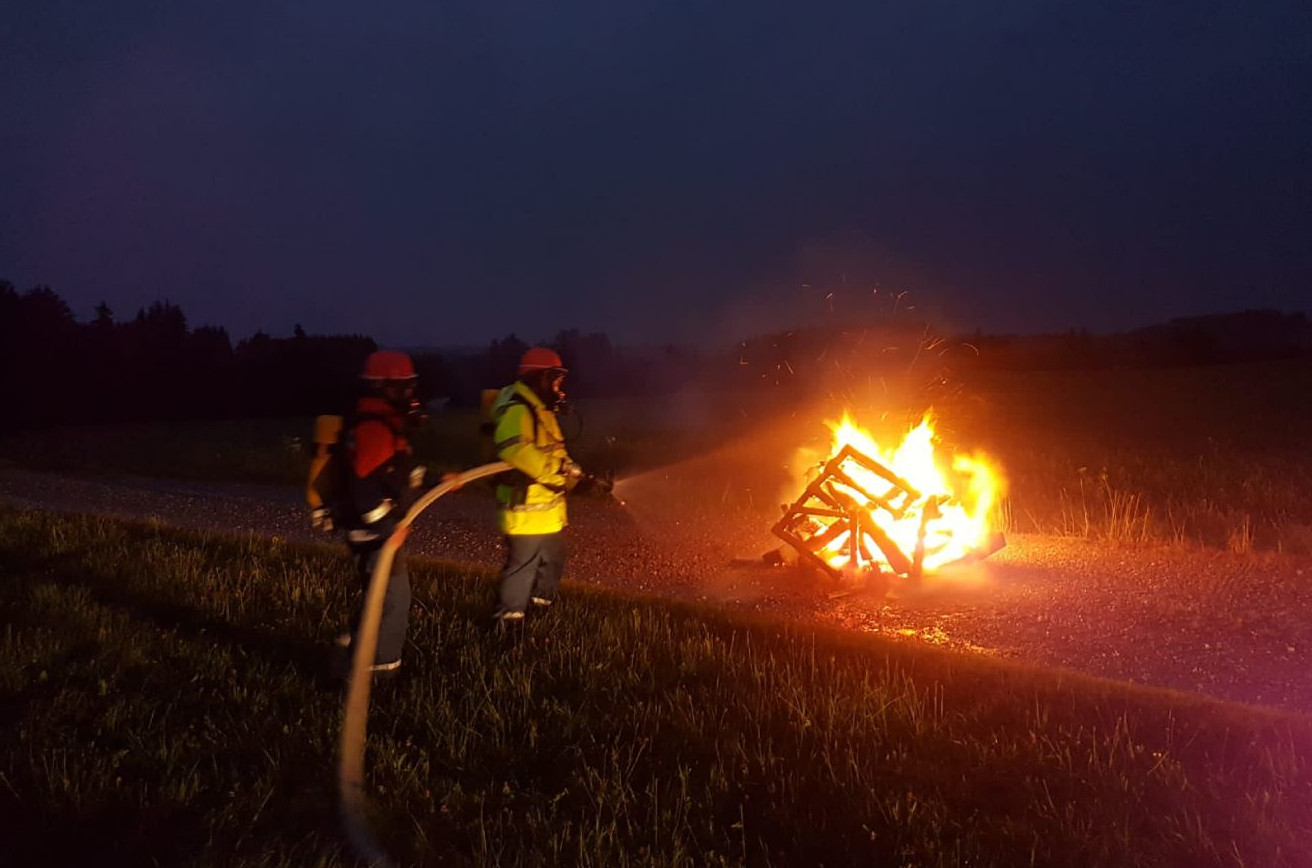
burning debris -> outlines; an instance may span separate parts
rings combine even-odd
[[[933,430],[928,416],[893,451],[885,453],[869,434],[846,417],[835,429],[832,456],[819,465],[815,475],[772,530],[804,559],[837,581],[846,583],[877,577],[899,577],[916,583],[925,573],[946,565],[986,557],[1005,545],[1002,535],[990,528],[989,515],[1002,489],[1001,475],[982,457],[957,455],[946,468],[935,455]]]

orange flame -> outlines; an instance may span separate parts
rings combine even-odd
[[[877,524],[902,551],[909,554],[916,549],[923,524],[924,569],[928,571],[966,556],[986,542],[993,530],[989,516],[1005,490],[1005,482],[1000,469],[983,454],[957,454],[946,460],[935,451],[937,442],[929,413],[892,450],[884,449],[846,413],[840,423],[828,423],[834,435],[831,456],[848,445],[887,467],[917,490],[919,496],[900,518],[885,510],[871,509]],[[848,567],[852,549],[846,532],[826,545],[820,555],[835,568]],[[844,465],[851,479],[868,492],[881,493],[889,488],[889,481],[861,466]],[[844,491],[866,507],[872,504],[861,493],[849,488]],[[925,518],[925,511],[936,501],[938,514]],[[882,560],[874,546],[876,564]]]

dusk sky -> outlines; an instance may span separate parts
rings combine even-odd
[[[0,274],[22,290],[48,283],[84,321],[102,299],[123,319],[157,298],[179,303],[193,325],[225,325],[236,340],[256,331],[364,332],[389,345],[478,344],[511,331],[533,340],[570,326],[609,332],[619,341],[707,340],[888,309],[897,295],[945,328],[988,331],[1117,330],[1177,316],[1259,307],[1307,311],[1312,293],[1312,4],[1306,0],[811,2],[643,0],[355,3],[18,0],[0,13]]]

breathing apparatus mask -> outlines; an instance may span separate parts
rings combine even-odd
[[[549,368],[538,373],[527,383],[548,410],[558,415],[564,415],[570,413],[570,408],[567,402],[566,392],[563,384],[567,373],[565,369],[559,368]]]
[[[382,380],[378,387],[378,394],[401,416],[408,427],[420,426],[428,417],[416,395],[417,379],[412,377],[404,379]]]
[[[552,411],[559,415],[568,414],[571,410],[564,386],[566,371],[561,369],[556,369],[548,372],[548,405]]]

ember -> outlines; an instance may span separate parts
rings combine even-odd
[[[839,581],[884,573],[918,581],[925,573],[959,561],[985,557],[1003,546],[1002,535],[992,530],[988,518],[1003,488],[1001,474],[981,456],[954,455],[948,467],[935,455],[933,430],[928,415],[889,453],[882,448],[847,416],[835,427],[832,456],[817,467],[817,473],[772,531],[829,576]]]

